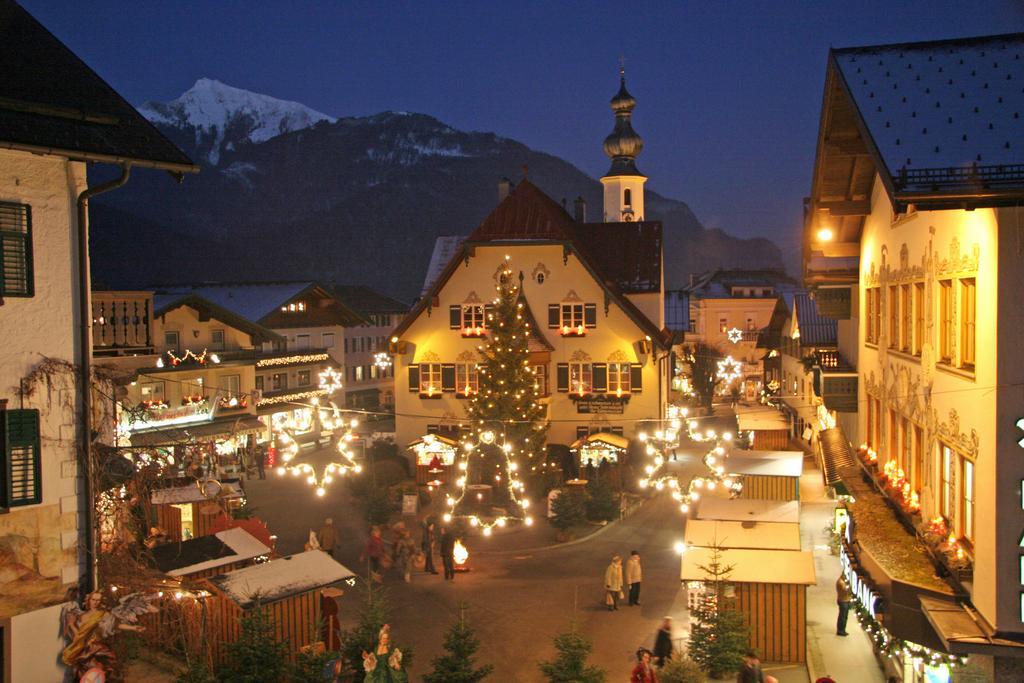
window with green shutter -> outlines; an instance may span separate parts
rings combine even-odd
[[[32,297],[34,293],[34,281],[31,224],[31,208],[27,205],[4,202],[0,202],[0,297]]]
[[[0,474],[3,478],[2,493],[3,499],[0,503],[1,507],[13,507],[41,503],[41,455],[38,410],[7,410],[0,413],[3,428],[0,432],[0,452],[3,456],[3,466]]]

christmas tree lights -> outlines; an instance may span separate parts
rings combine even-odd
[[[462,439],[462,456],[457,465],[456,493],[447,496],[448,512],[443,516],[446,522],[456,518],[465,518],[472,527],[479,527],[485,536],[490,536],[494,527],[503,527],[513,519],[532,524],[528,510],[530,502],[525,496],[525,486],[519,476],[521,463],[525,464],[543,448],[547,425],[544,420],[545,407],[539,403],[540,394],[536,378],[529,362],[529,338],[531,333],[522,292],[522,273],[516,282],[507,255],[496,286],[497,294],[487,320],[487,343],[476,347],[483,360],[478,364],[478,390],[470,395],[467,410],[471,428]],[[481,508],[483,493],[467,497],[468,486],[485,483],[498,492],[498,514],[493,509],[486,513]]]

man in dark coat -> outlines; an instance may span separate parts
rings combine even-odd
[[[441,533],[440,546],[439,548],[443,563],[445,580],[454,580],[455,573],[454,564],[454,556],[455,536],[448,527],[442,527]]]
[[[438,574],[434,565],[433,559],[434,549],[436,542],[436,538],[435,523],[429,519],[425,519],[423,527],[423,533],[421,543],[421,549],[425,557],[424,571],[433,574]]]
[[[671,660],[673,652],[672,635],[672,621],[671,617],[666,616],[656,635],[655,643],[653,653],[655,662],[660,667],[664,667]]]

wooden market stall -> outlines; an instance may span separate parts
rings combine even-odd
[[[799,451],[734,450],[728,458],[726,466],[729,473],[740,476],[743,485],[740,495],[744,498],[785,501],[799,500],[799,483],[803,468],[803,453]]]
[[[450,437],[438,434],[427,434],[415,440],[407,445],[407,449],[411,450],[415,453],[416,476],[417,484],[422,485],[439,486],[449,481],[459,445],[458,441]]]
[[[799,501],[780,501],[749,499],[745,498],[727,499],[711,497],[704,497],[699,502],[696,518],[704,520],[716,520],[750,522],[783,522],[799,524]]]
[[[236,527],[186,541],[168,543],[153,548],[151,554],[156,567],[169,577],[195,580],[237,570],[253,564],[256,558],[270,557],[273,550],[244,529]]]
[[[751,448],[756,449],[786,449],[789,443],[790,423],[786,416],[778,410],[772,407],[763,405],[745,406],[736,406],[737,430],[742,435],[749,435]]]
[[[723,565],[732,567],[727,580],[735,589],[736,607],[743,615],[750,632],[749,646],[760,650],[762,661],[779,662],[806,662],[806,597],[807,586],[816,583],[813,554],[809,551],[757,549],[722,549],[719,560]],[[712,560],[712,548],[694,547],[683,553],[681,565],[681,578],[690,590],[700,590],[707,577],[705,569]]]
[[[311,550],[208,578],[206,582],[211,594],[205,601],[209,622],[207,627],[210,655],[215,665],[224,659],[225,645],[238,639],[241,618],[245,612],[259,606],[266,608],[274,625],[276,638],[286,644],[290,659],[304,647],[319,642],[330,642],[336,640],[338,628],[335,598],[341,594],[334,585],[354,578],[354,574],[323,551]]]
[[[579,469],[579,478],[586,481],[597,475],[608,476],[611,483],[616,486],[621,486],[623,469],[622,464],[629,446],[629,439],[623,436],[609,432],[596,432],[580,438],[571,444],[570,449],[578,461]]]
[[[710,547],[714,545],[731,549],[759,549],[800,550],[801,546],[799,524],[788,522],[725,521],[700,519],[687,520],[683,543],[688,547]]]
[[[168,540],[176,542],[209,535],[215,531],[214,525],[221,515],[242,505],[245,497],[241,482],[237,480],[206,480],[153,489],[150,499],[151,510],[150,515],[151,523],[165,532]]]

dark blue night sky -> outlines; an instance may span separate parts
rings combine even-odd
[[[600,142],[613,126],[607,103],[617,88],[617,58],[625,54],[629,88],[639,102],[633,123],[647,144],[638,164],[656,191],[688,202],[705,225],[742,235],[765,234],[788,246],[793,242],[810,181],[828,47],[934,39],[1024,30],[1024,4],[1009,0],[986,2],[686,2],[406,2],[137,2],[22,0],[29,10],[132,102],[173,99],[203,75],[274,97],[296,100],[333,116],[364,115],[388,109],[428,113],[458,128],[496,132],[570,160],[595,177],[607,170]]]

